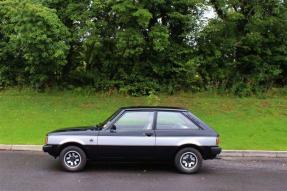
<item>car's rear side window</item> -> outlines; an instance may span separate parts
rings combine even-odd
[[[161,112],[158,112],[157,119],[156,128],[159,130],[174,130],[195,129],[199,129],[199,127],[195,124],[188,118],[180,112],[163,111],[159,111]]]

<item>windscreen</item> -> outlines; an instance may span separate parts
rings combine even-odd
[[[118,113],[122,110],[118,110],[115,112],[103,122],[98,125],[103,126],[105,125],[116,116],[118,115]]]

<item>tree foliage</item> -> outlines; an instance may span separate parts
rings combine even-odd
[[[4,86],[11,85],[30,85],[36,88],[43,88],[43,86],[54,83],[60,75],[61,69],[66,63],[66,53],[69,48],[67,44],[68,38],[68,32],[59,19],[55,12],[39,4],[24,0],[0,0],[0,16],[1,20],[0,31],[0,85]]]
[[[97,90],[117,90],[134,95],[145,95],[157,91],[167,91],[172,93],[178,90],[189,90],[196,91],[210,89],[217,89],[225,91],[230,91],[238,95],[248,95],[265,90],[274,86],[286,86],[287,78],[286,54],[287,50],[287,9],[285,1],[279,0],[250,1],[246,0],[144,0],[140,1],[128,0],[19,0],[0,0],[0,86],[27,85],[39,88],[56,85],[64,88],[69,87],[87,86]],[[205,24],[201,23],[205,7],[212,8],[216,15]]]
[[[285,2],[280,1],[268,0],[261,1],[257,0],[252,1],[244,0],[235,0],[231,1],[223,0],[211,0],[210,2],[218,16],[210,21],[208,25],[203,31],[200,37],[198,46],[201,66],[200,68],[201,74],[207,87],[211,86],[216,88],[229,89],[237,94],[248,95],[255,92],[261,91],[272,86],[275,82],[283,84],[286,83],[286,73],[287,29],[287,23],[286,6]]]
[[[160,0],[130,1],[125,0],[117,1],[113,1],[97,0],[91,5],[92,19],[90,34],[83,44],[83,49],[84,61],[80,67],[87,78],[84,84],[90,83],[94,86],[98,87],[106,84],[108,88],[114,87],[133,94],[148,94],[150,91],[164,89],[173,91],[174,89],[189,88],[194,81],[194,72],[189,70],[193,50],[193,46],[190,41],[191,32],[195,30],[197,25],[196,21],[200,15],[200,1],[164,1]]]

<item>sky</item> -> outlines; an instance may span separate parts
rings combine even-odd
[[[215,15],[216,15],[214,11],[211,7],[207,7],[207,9],[204,14],[204,18],[207,20],[208,20],[215,17]]]

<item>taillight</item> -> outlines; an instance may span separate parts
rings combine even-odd
[[[219,145],[220,144],[220,140],[219,135],[216,139],[216,145]]]
[[[49,143],[48,142],[48,136],[46,136],[45,139],[45,144]]]

